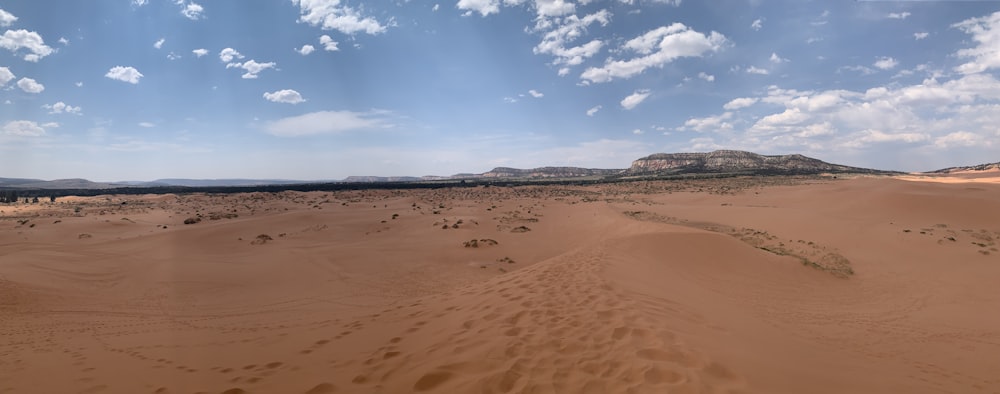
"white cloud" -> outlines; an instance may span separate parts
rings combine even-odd
[[[247,72],[240,76],[244,79],[254,79],[258,78],[258,73],[267,69],[272,69],[276,66],[276,62],[259,63],[252,59],[242,63],[227,63],[226,68],[241,68]]]
[[[286,89],[273,92],[264,92],[263,97],[267,100],[273,102],[280,103],[297,104],[306,101],[299,92],[289,89]]]
[[[762,75],[768,75],[769,71],[766,69],[758,68],[754,66],[751,66],[745,69],[746,73]]]
[[[4,86],[8,83],[17,77],[6,67],[0,67],[0,87]]]
[[[114,66],[105,75],[105,77],[112,79],[130,83],[136,85],[143,76],[138,70],[133,67]]]
[[[61,101],[51,105],[43,105],[43,108],[50,110],[49,114],[59,114],[63,113],[81,115],[82,113],[82,108],[78,106],[75,107],[64,103]]]
[[[990,15],[978,18],[973,18],[951,25],[971,35],[972,39],[977,43],[977,47],[961,49],[955,54],[961,58],[971,58],[972,60],[955,68],[955,70],[964,74],[978,73],[991,69],[1000,68],[1000,10]]]
[[[157,126],[153,123],[149,122],[140,122],[139,121],[138,126],[146,128],[151,128]]]
[[[174,60],[182,58],[182,56],[180,55],[178,55],[171,51],[172,52],[168,53],[167,58],[170,60]]]
[[[677,130],[680,131],[693,130],[699,132],[713,131],[716,132],[732,130],[733,126],[728,120],[732,117],[732,113],[726,112],[718,116],[712,116],[701,118],[691,118],[686,121],[682,127],[678,127]]]
[[[542,36],[541,40],[533,49],[534,54],[547,54],[555,57],[554,64],[558,65],[571,66],[582,64],[584,60],[593,57],[603,48],[603,41],[595,39],[579,45],[572,46],[572,44],[586,33],[588,27],[596,23],[605,27],[610,21],[611,15],[607,10],[602,10],[580,18],[576,15],[572,15],[559,19],[559,23],[546,19],[539,19],[539,23],[545,21],[541,26],[536,26],[536,30],[547,30]]]
[[[81,81],[79,81],[73,84],[77,87],[81,87],[85,84]]]
[[[148,2],[148,0],[132,0],[132,4],[139,7],[146,5]]]
[[[334,41],[330,36],[326,35],[321,35],[319,39],[320,44],[323,45],[325,51],[337,51],[339,50],[338,46],[338,42]]]
[[[565,0],[535,0],[534,5],[536,12],[539,17],[560,17],[575,12],[575,4],[572,3]]]
[[[632,130],[632,134],[637,135],[641,135],[645,133],[640,129],[637,128]]]
[[[198,48],[200,49],[196,49],[192,50],[192,53],[196,55],[195,56],[199,58],[208,54],[209,52],[208,50],[203,48]]]
[[[3,132],[5,135],[22,137],[35,137],[45,135],[45,130],[34,121],[20,120],[7,122],[3,127]]]
[[[65,46],[69,45],[70,41],[64,37],[59,37],[61,38],[57,41],[61,44]]]
[[[30,78],[22,78],[17,82],[17,86],[27,93],[34,93],[36,94],[44,91],[45,87],[41,84]]]
[[[6,27],[17,21],[19,18],[10,13],[0,8],[0,27]]]
[[[159,49],[160,49],[165,42],[165,38],[162,38],[158,40],[153,44],[154,48]]]
[[[316,49],[311,45],[305,44],[299,49],[295,49],[295,51],[304,56],[308,55],[314,51]]]
[[[601,105],[597,105],[587,110],[586,113],[587,116],[594,116],[602,107]]]
[[[299,5],[301,15],[299,20],[314,26],[319,26],[324,30],[336,30],[349,35],[362,32],[373,35],[386,32],[386,26],[371,17],[363,16],[359,10],[344,4],[339,0],[292,0],[293,4]]]
[[[477,12],[484,17],[495,13],[499,13],[499,0],[459,0],[456,5],[457,9],[473,12]]]
[[[909,12],[904,12],[900,13],[889,13],[886,18],[893,19],[905,19],[911,15],[911,13]]]
[[[725,36],[715,31],[705,34],[695,31],[680,23],[676,23],[669,26],[664,26],[645,33],[628,41],[622,46],[622,50],[640,55],[627,60],[615,60],[609,59],[604,66],[588,68],[580,77],[586,81],[597,83],[608,82],[616,78],[629,78],[639,74],[652,67],[661,67],[677,58],[686,57],[701,57],[708,53],[720,50],[728,41]]]
[[[913,34],[916,41],[917,40],[921,40],[927,38],[929,35],[929,33],[925,32],[918,32]]]
[[[770,62],[778,64],[788,62],[790,61],[786,58],[783,58],[778,55],[774,52],[773,51],[769,59]]]
[[[754,31],[758,31],[762,29],[763,25],[763,20],[761,19],[757,19],[752,22],[751,27]]]
[[[227,47],[220,51],[219,57],[222,62],[229,63],[233,61],[231,60],[238,59],[242,59],[245,57],[234,49]]]
[[[649,90],[639,90],[621,100],[620,104],[623,108],[627,110],[631,110],[647,99],[650,94],[651,94]]]
[[[439,4],[434,4],[433,8],[432,6],[432,11],[436,11],[435,12],[439,10],[440,6]]]
[[[934,140],[934,145],[940,148],[969,147],[980,146],[986,144],[986,140],[981,135],[963,131],[958,131],[939,137]]]
[[[353,131],[388,127],[383,116],[385,114],[377,111],[365,112],[338,111],[319,111],[280,119],[269,123],[265,127],[265,132],[276,136],[291,137],[325,134],[335,134]]]
[[[0,48],[5,48],[14,53],[23,48],[29,52],[24,55],[23,60],[31,62],[36,62],[42,58],[49,55],[55,51],[52,48],[44,44],[42,37],[36,32],[21,29],[19,30],[8,30],[4,32],[3,36],[0,36]]]
[[[532,97],[536,98],[540,98],[544,96],[544,94],[533,89],[531,90],[528,91],[528,92]]]
[[[202,18],[204,10],[202,6],[194,2],[190,2],[183,6],[181,13],[186,17],[191,20],[197,20]]]
[[[875,70],[865,66],[855,65],[857,66],[843,66],[838,68],[837,71],[839,74],[842,70],[846,70],[859,72],[864,75],[868,75],[872,74],[876,72]]]
[[[704,72],[699,72],[698,77],[699,78],[709,82],[713,82],[715,79],[714,75],[711,75]]]
[[[747,98],[738,98],[734,99],[723,105],[723,109],[730,111],[739,109],[751,106],[757,103],[759,99],[755,97],[749,97]]]
[[[879,57],[873,64],[873,66],[879,69],[884,70],[888,70],[893,68],[898,65],[898,61],[891,57]]]

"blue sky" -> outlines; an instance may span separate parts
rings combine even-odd
[[[483,172],[500,165],[524,168],[549,165],[620,168],[649,153],[741,149],[767,154],[800,153],[842,164],[910,171],[1000,161],[1000,1],[969,1],[548,0],[354,1],[127,0],[94,2],[66,1],[0,1],[0,172],[0,176],[51,179],[77,177],[106,181],[166,178],[235,178],[338,179],[351,175],[449,175],[460,172]]]

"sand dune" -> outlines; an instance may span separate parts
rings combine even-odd
[[[1000,321],[995,279],[1000,272],[1000,185],[911,182],[887,178],[832,179],[742,178],[726,180],[634,183],[576,187],[465,188],[441,190],[267,194],[72,197],[49,204],[0,206],[0,393],[330,393],[353,392],[614,393],[765,393],[1000,392]]]

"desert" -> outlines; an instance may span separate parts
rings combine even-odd
[[[71,196],[0,206],[0,393],[196,393],[473,392],[826,393],[939,392],[990,393],[1000,391],[1000,320],[995,280],[1000,271],[1000,186],[994,182],[952,183],[862,175],[854,176],[792,176],[622,182],[590,185],[469,186],[422,189],[253,193]]]

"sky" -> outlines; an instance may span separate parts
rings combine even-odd
[[[1000,161],[1000,1],[548,0],[351,1],[347,0],[182,0],[32,1],[0,1],[0,177],[117,181],[168,178],[232,178],[330,180],[356,175],[448,175],[507,167],[569,166],[626,169],[634,159],[658,152],[703,152],[737,148],[764,154],[800,153],[834,163],[912,172]]]

